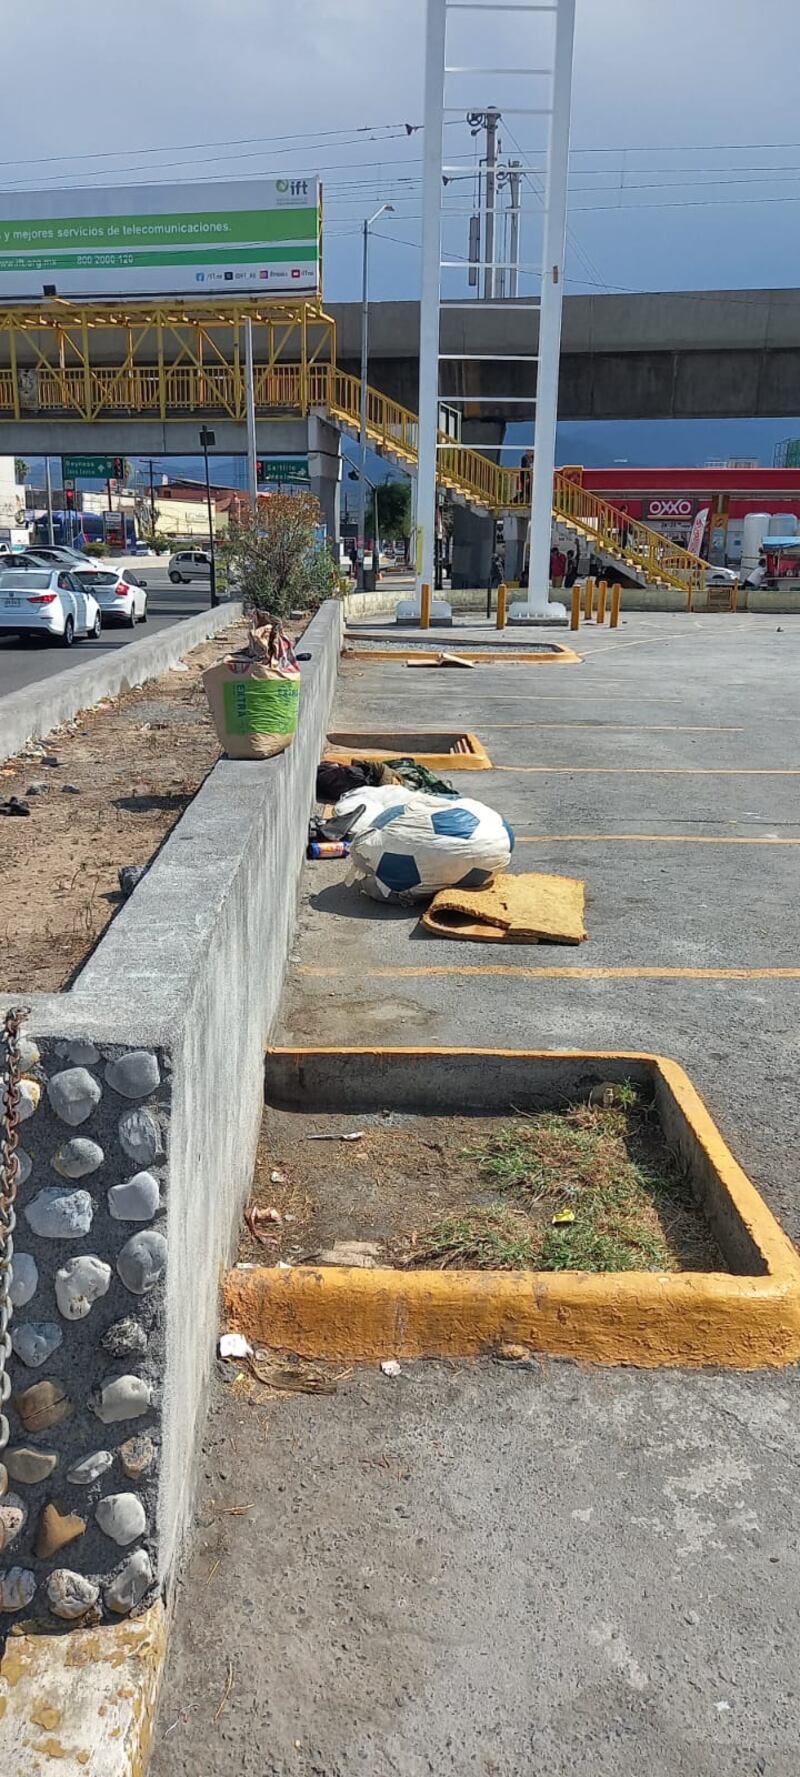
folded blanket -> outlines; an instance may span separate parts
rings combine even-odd
[[[488,887],[477,890],[447,888],[438,892],[422,916],[422,925],[438,936],[464,940],[515,943],[547,942],[576,944],[588,937],[584,925],[585,885],[582,880],[547,874],[498,874]]]

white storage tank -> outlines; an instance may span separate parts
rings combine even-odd
[[[759,553],[763,538],[767,533],[770,522],[770,515],[766,512],[753,512],[746,515],[743,522],[742,536],[741,573],[744,577],[757,566]]]
[[[768,532],[769,536],[784,537],[793,536],[797,534],[798,519],[794,513],[782,513],[778,512],[772,514],[769,519]]]

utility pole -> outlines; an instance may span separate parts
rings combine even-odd
[[[248,485],[253,522],[256,522],[258,514],[258,481],[257,452],[252,321],[249,315],[245,322],[245,384],[247,443]]]
[[[484,269],[484,300],[492,300],[495,295],[495,232],[497,189],[497,136],[500,113],[493,107],[486,112],[486,127],[485,236],[484,255],[486,263]]]
[[[52,490],[50,464],[50,456],[44,456],[46,489],[47,510],[48,542],[52,548],[54,542],[54,536]]]
[[[154,492],[153,459],[148,459],[149,479],[149,496],[151,523],[151,537],[154,537],[156,533],[156,518]]]
[[[200,432],[200,441],[204,456],[207,509],[209,528],[210,550],[210,603],[212,608],[219,604],[216,582],[216,566],[214,525],[209,470],[208,450],[215,445],[215,432],[203,426]]]
[[[521,175],[518,169],[521,163],[517,161],[509,161],[508,180],[511,202],[510,216],[509,279],[509,298],[517,298],[519,294],[520,234]]]
[[[466,116],[472,135],[477,136],[482,129],[486,131],[485,177],[482,181],[483,211],[483,300],[491,300],[496,294],[495,242],[498,182],[497,156],[498,152],[498,130],[501,114],[496,107],[489,107],[486,112],[469,112]],[[470,218],[470,263],[473,259],[476,219],[479,241],[480,235],[480,219]],[[468,281],[480,287],[480,277],[471,270]],[[480,259],[479,249],[475,258]]]

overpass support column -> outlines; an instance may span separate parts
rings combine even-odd
[[[494,537],[494,517],[490,514],[477,512],[458,503],[454,508],[453,551],[451,584],[453,588],[488,588]],[[502,444],[506,425],[501,421],[479,420],[464,420],[462,427],[462,443],[488,456],[492,456],[492,448]],[[508,563],[504,576],[508,578]]]
[[[334,559],[338,561],[339,552],[341,476],[342,470],[341,435],[338,428],[311,413],[307,422],[310,491],[320,504],[322,521],[327,527],[327,542]]]

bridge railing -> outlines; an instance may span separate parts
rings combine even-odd
[[[706,565],[701,559],[663,535],[629,516],[587,490],[578,479],[566,474],[557,474],[554,478],[553,510],[557,517],[580,528],[585,535],[596,538],[598,549],[638,568],[651,581],[665,580],[685,591],[690,610],[696,596],[704,591]]]

